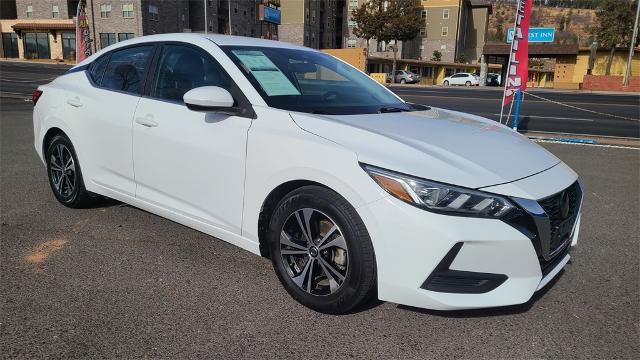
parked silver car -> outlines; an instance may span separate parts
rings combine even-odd
[[[403,84],[407,83],[411,84],[412,83],[418,83],[420,80],[420,76],[416,74],[409,71],[403,70],[397,70],[395,73],[395,83],[399,83]],[[391,83],[391,73],[387,73],[386,81]]]

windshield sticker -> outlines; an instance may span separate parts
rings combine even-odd
[[[235,50],[233,52],[238,58],[251,72],[254,77],[268,96],[297,95],[301,94],[291,82],[269,58],[260,51]]]

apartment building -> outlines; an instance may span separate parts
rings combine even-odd
[[[488,17],[491,13],[492,8],[489,0],[416,0],[416,4],[420,13],[423,25],[417,37],[413,40],[398,44],[398,52],[403,59],[430,60],[435,50],[440,52],[442,62],[452,62],[462,59],[470,63],[478,62],[480,58],[487,34]],[[357,37],[353,32],[356,25],[351,16],[352,12],[368,0],[348,0],[347,19],[348,29],[345,33],[346,37],[344,43],[346,48],[366,47],[366,41]],[[369,46],[370,57],[392,57],[389,47],[394,45],[371,40]]]
[[[279,40],[318,49],[327,48],[342,48],[344,45],[344,33],[346,26],[346,17],[347,13],[345,0],[281,0],[282,21],[279,30]]]
[[[87,14],[94,51],[99,50],[114,43],[135,37],[154,34],[178,32],[208,32],[277,39],[280,19],[279,0],[86,0]],[[79,0],[2,0],[0,27],[2,34],[0,57],[10,57],[32,59],[48,59],[72,61],[75,57],[75,16]]]

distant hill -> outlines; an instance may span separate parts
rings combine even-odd
[[[582,46],[589,46],[593,40],[597,26],[596,9],[598,1],[586,0],[548,0],[547,3],[554,6],[546,5],[544,0],[541,7],[539,0],[534,0],[535,5],[531,15],[531,26],[553,27],[556,29],[555,44],[578,44]],[[516,7],[515,1],[503,0],[493,1],[493,13],[490,17],[488,38],[489,42],[505,42],[507,29],[513,26]],[[574,8],[581,4],[585,7],[592,7],[592,9]],[[564,3],[573,7],[561,7]]]

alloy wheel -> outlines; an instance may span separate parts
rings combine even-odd
[[[58,143],[51,153],[49,163],[50,173],[54,189],[61,196],[66,198],[72,195],[76,187],[76,167],[74,159],[70,150],[66,145]]]
[[[285,221],[280,233],[280,253],[287,272],[293,282],[304,291],[312,295],[323,296],[335,293],[342,285],[347,277],[348,267],[348,250],[346,242],[340,229],[330,217],[316,209],[304,208],[294,211]]]

